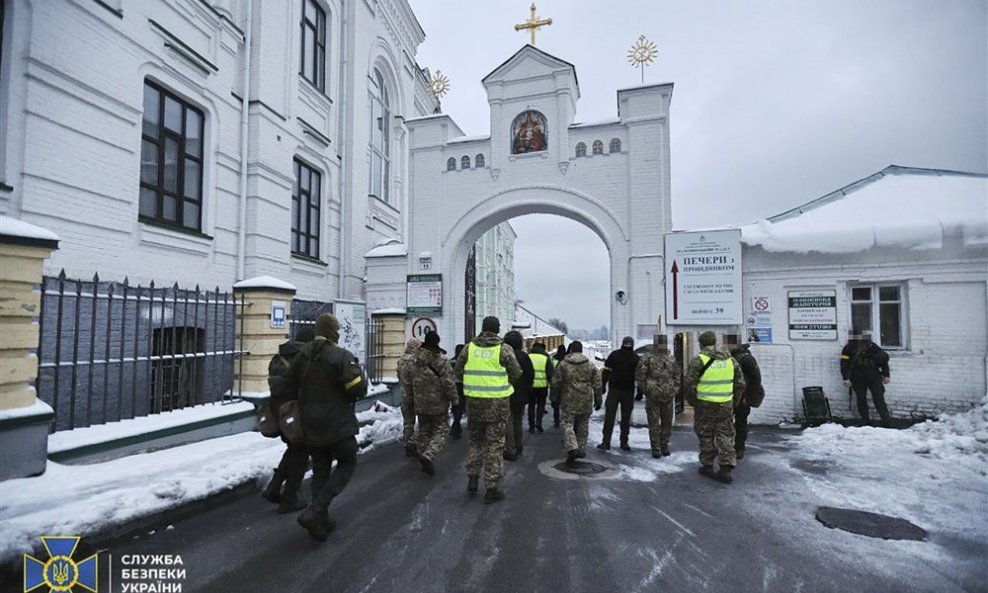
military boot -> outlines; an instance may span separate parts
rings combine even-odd
[[[732,469],[733,471],[733,466],[722,465],[716,475],[716,479],[723,483],[728,484],[733,483],[733,478],[731,475]]]
[[[326,505],[321,505],[317,503],[312,503],[306,509],[297,519],[298,524],[307,530],[310,537],[320,542],[325,542],[328,538],[329,533],[335,528],[336,523],[328,517],[328,509]]]
[[[631,449],[630,445],[626,442],[622,442],[620,445],[620,449],[626,451],[630,451]]]
[[[485,493],[484,500],[485,504],[490,504],[498,502],[506,498],[504,493],[501,489],[494,487],[496,488],[487,488]]]
[[[601,450],[610,450],[611,447],[609,442],[601,442],[601,443],[597,445],[597,448]]]
[[[417,447],[414,443],[406,443],[404,447],[405,451],[405,456],[411,458],[419,458],[419,453]]]
[[[663,456],[661,452],[652,450],[651,454],[652,458],[656,458],[657,459],[662,457]]]
[[[576,461],[579,456],[579,449],[574,449],[567,452],[567,456],[565,462],[566,465],[571,467],[576,465]]]
[[[743,447],[736,449],[736,456],[737,460],[740,460],[744,458],[745,453],[745,449],[746,448]]]
[[[710,478],[717,479],[717,474],[714,470],[712,465],[702,465],[699,469],[700,474]]]
[[[309,504],[302,496],[297,493],[292,493],[286,492],[282,497],[277,510],[278,514],[286,514],[296,512],[305,509]]]
[[[281,489],[285,479],[284,474],[277,469],[275,469],[272,477],[268,484],[262,492],[262,497],[270,503],[277,504],[281,502]]]
[[[423,456],[419,458],[423,472],[430,476],[435,476],[436,472],[433,462],[429,459]]]
[[[670,450],[668,446],[669,445],[663,445],[661,448],[661,452],[662,456],[670,456],[671,454]]]
[[[478,492],[479,486],[479,476],[468,476],[468,481],[467,492],[471,494]]]

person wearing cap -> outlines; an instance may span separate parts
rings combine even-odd
[[[860,417],[866,423],[870,423],[867,393],[871,391],[876,411],[880,415],[883,425],[889,425],[891,418],[884,396],[886,386],[890,381],[889,356],[883,349],[872,341],[870,331],[851,330],[849,342],[842,349],[840,360],[841,372],[844,386],[853,390],[857,399],[857,405]]]
[[[645,407],[648,421],[649,435],[652,457],[657,458],[671,454],[669,445],[675,416],[675,399],[680,387],[681,375],[680,366],[669,351],[666,335],[657,335],[651,350],[640,359],[635,376],[639,391],[644,394],[646,401]]]
[[[454,370],[454,376],[462,381],[467,405],[469,439],[466,466],[468,477],[467,491],[471,494],[478,492],[480,475],[483,470],[486,490],[484,498],[485,503],[493,503],[504,499],[505,495],[501,487],[503,472],[503,453],[506,427],[510,412],[509,399],[513,391],[512,384],[521,377],[522,371],[510,346],[503,344],[499,335],[500,323],[497,317],[489,316],[482,321],[482,332],[467,345],[458,357]]]
[[[333,499],[341,493],[349,482],[356,468],[358,447],[356,439],[359,429],[353,406],[356,401],[366,396],[367,382],[352,353],[338,346],[340,325],[335,315],[324,313],[316,319],[314,340],[304,346],[291,362],[282,387],[282,394],[286,401],[297,400],[304,447],[311,458],[313,467],[312,488],[312,502],[296,520],[316,541],[325,541],[336,524],[328,515],[328,508]]]
[[[729,485],[733,480],[731,473],[736,465],[736,455],[734,447],[735,431],[733,421],[733,408],[740,401],[744,388],[744,379],[740,367],[727,350],[716,346],[716,333],[708,331],[700,334],[699,339],[701,350],[689,363],[685,380],[685,393],[687,400],[694,408],[694,430],[699,440],[700,473]],[[719,461],[719,470],[714,471],[714,461]]]
[[[552,361],[547,354],[545,344],[541,342],[535,342],[532,346],[532,352],[528,355],[533,365],[534,375],[531,394],[528,403],[528,425],[530,433],[544,433],[542,422],[548,393],[548,387],[553,375],[554,367]]]
[[[402,443],[404,447],[406,457],[418,457],[418,448],[415,439],[415,427],[416,415],[413,400],[413,384],[410,373],[416,353],[421,346],[421,342],[414,338],[407,341],[404,354],[398,359],[396,371],[401,389],[401,396],[400,403],[403,421]]]
[[[422,346],[415,353],[409,374],[412,385],[413,403],[418,422],[419,429],[414,438],[415,442],[420,445],[419,458],[424,473],[435,476],[434,462],[438,454],[445,445],[449,432],[449,410],[451,405],[456,407],[458,399],[452,368],[445,357],[446,352],[439,347],[440,337],[437,332],[431,331],[425,334]]]
[[[621,348],[612,352],[606,360],[601,376],[604,390],[607,394],[605,405],[605,416],[601,443],[598,445],[598,449],[609,450],[618,405],[621,409],[620,428],[620,449],[630,451],[629,439],[631,418],[634,405],[635,373],[639,360],[639,355],[634,352],[634,338],[627,336],[622,339]]]
[[[555,370],[565,357],[567,353],[567,349],[565,345],[560,344],[552,358],[553,369]],[[550,398],[550,402],[553,412],[553,424],[555,428],[560,428],[560,405],[558,399]],[[550,391],[551,389],[551,381],[550,383]]]
[[[735,452],[738,460],[743,460],[748,432],[748,420],[752,407],[758,407],[764,397],[764,392],[760,370],[756,358],[750,353],[750,344],[740,344],[738,334],[724,334],[724,344],[740,367],[745,381],[745,388],[740,401],[734,409],[735,437]]]
[[[282,439],[286,446],[284,454],[269,483],[262,493],[263,497],[271,503],[279,504],[278,513],[288,513],[298,511],[306,507],[308,503],[298,494],[307,466],[308,457],[303,446],[294,445],[282,435]],[[296,331],[294,340],[286,341],[279,346],[279,352],[270,360],[268,368],[268,383],[272,399],[270,410],[277,422],[280,406],[286,402],[279,397],[284,394],[283,383],[291,362],[306,344],[312,341],[315,334],[312,326],[302,326]]]
[[[555,403],[560,404],[564,443],[567,453],[566,464],[571,466],[576,464],[576,459],[586,456],[585,449],[589,434],[589,419],[593,409],[600,410],[602,402],[602,386],[598,369],[583,353],[582,342],[575,341],[570,343],[566,357],[557,366],[552,382],[550,395]]]

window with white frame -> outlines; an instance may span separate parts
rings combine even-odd
[[[327,22],[326,12],[316,0],[302,0],[301,37],[301,57],[300,72],[304,78],[310,82],[321,91],[325,92],[325,86]]]
[[[868,330],[872,332],[872,340],[883,348],[906,349],[905,332],[906,328],[905,287],[902,283],[881,283],[883,284],[851,285],[850,290],[851,320],[853,329],[861,331]]]
[[[391,109],[389,93],[384,77],[379,69],[375,68],[373,72],[373,83],[371,91],[371,135],[370,139],[371,157],[369,194],[386,202],[390,201],[389,189],[390,169],[390,131]]]

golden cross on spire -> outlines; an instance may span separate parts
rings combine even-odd
[[[514,26],[515,30],[519,31],[527,29],[530,30],[531,38],[531,45],[535,46],[535,35],[537,30],[542,26],[552,24],[552,18],[540,19],[536,14],[536,7],[534,2],[530,6],[531,15],[529,20]]]

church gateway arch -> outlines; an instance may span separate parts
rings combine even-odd
[[[599,122],[574,123],[579,90],[575,66],[527,44],[483,79],[490,109],[490,136],[468,138],[448,115],[440,114],[405,121],[408,129],[410,206],[407,245],[407,274],[441,273],[444,305],[433,321],[452,344],[465,338],[465,271],[471,247],[485,231],[503,221],[526,214],[543,213],[564,216],[588,226],[602,239],[610,255],[610,325],[612,338],[627,335],[651,336],[652,327],[664,309],[662,235],[671,228],[669,134],[669,109],[673,84],[640,86],[617,91],[618,115]],[[502,328],[512,321],[502,319]]]

